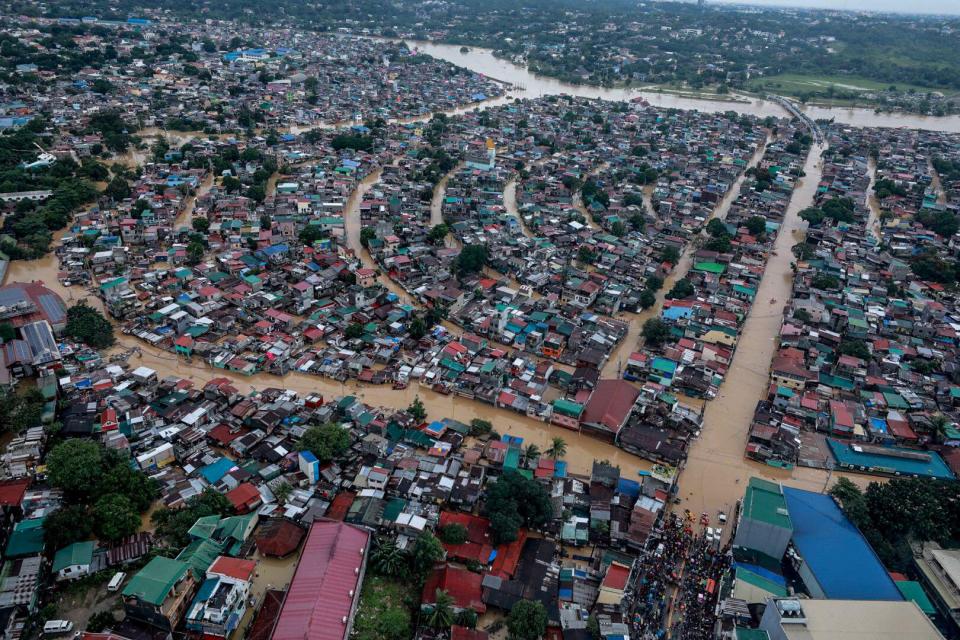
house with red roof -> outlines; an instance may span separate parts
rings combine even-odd
[[[619,605],[624,597],[624,592],[629,578],[630,568],[624,564],[614,561],[609,566],[600,587],[597,604],[602,604]]]
[[[205,579],[187,611],[185,618],[185,624],[188,631],[200,634],[205,638],[226,638],[238,627],[245,613],[250,594],[250,588],[256,569],[256,561],[225,556],[218,556],[207,570]]]
[[[627,381],[618,379],[599,380],[584,409],[581,419],[581,424],[584,428],[592,430],[603,437],[614,440],[626,423],[639,396],[639,390]]]
[[[243,482],[236,487],[225,494],[227,498],[231,503],[238,514],[245,514],[250,512],[257,508],[262,502],[261,495],[255,486],[247,482]]]
[[[438,591],[443,591],[452,597],[455,612],[471,609],[480,615],[486,611],[486,606],[482,599],[482,583],[483,577],[479,574],[449,564],[445,564],[434,569],[424,584],[422,595],[421,610],[430,611],[436,602],[436,595]]]
[[[279,615],[269,640],[346,640],[350,635],[365,571],[371,533],[365,530],[345,523],[325,520],[314,520],[303,547],[302,557],[286,595]]]

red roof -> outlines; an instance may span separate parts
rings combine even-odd
[[[245,483],[238,484],[238,486],[225,494],[237,512],[245,513],[258,504],[261,500],[260,494],[256,487],[249,483]]]
[[[301,558],[270,640],[342,640],[346,638],[358,598],[362,570],[366,557],[370,534],[365,530],[339,522],[320,520],[313,522],[304,547]]]
[[[422,603],[428,605],[433,604],[436,600],[436,594],[438,590],[445,591],[452,597],[456,608],[469,608],[480,614],[486,612],[486,607],[482,600],[482,575],[448,564],[434,570],[428,578],[424,586],[422,596]]]
[[[602,586],[610,589],[622,591],[626,586],[629,575],[629,568],[623,565],[616,563],[612,563],[609,567],[603,581]]]
[[[352,492],[341,492],[333,500],[330,507],[327,512],[326,516],[333,520],[344,520],[349,509],[357,495]]]
[[[256,569],[256,562],[252,560],[248,560],[224,556],[219,556],[210,567],[207,571],[230,577],[245,581],[250,581]]]
[[[291,521],[284,519],[271,519],[260,525],[255,539],[256,547],[262,555],[274,557],[284,557],[297,550],[306,533],[304,529]]]
[[[621,380],[608,379],[599,381],[585,408],[581,419],[582,423],[601,425],[616,433],[620,430],[630,413],[639,393],[638,389],[628,382]]]
[[[0,481],[0,506],[10,507],[13,506],[19,506],[30,483],[30,479],[19,479],[17,480],[10,480]]]

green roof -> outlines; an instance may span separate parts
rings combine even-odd
[[[95,545],[94,541],[86,541],[84,542],[77,542],[60,549],[55,555],[52,567],[53,572],[58,572],[68,567],[79,565],[89,565],[92,561]]]
[[[560,414],[572,417],[579,418],[585,408],[580,404],[563,398],[559,398],[553,401],[553,409]]]
[[[915,581],[896,581],[895,584],[903,596],[908,600],[913,600],[925,615],[932,616],[936,614],[936,610],[920,583]]]
[[[222,543],[209,539],[203,540],[194,540],[177,556],[176,560],[181,562],[188,563],[195,576],[198,580],[202,580],[205,576],[207,570],[212,564],[217,557],[223,553],[224,547]]]
[[[769,640],[769,636],[766,630],[760,629],[751,629],[751,628],[736,626],[735,635],[736,640]]]
[[[123,597],[136,597],[143,601],[157,606],[161,605],[178,581],[183,578],[190,567],[186,562],[159,556],[154,558],[142,569],[132,577],[123,592]]]
[[[781,528],[792,530],[792,524],[784,497],[778,484],[758,478],[752,476],[745,494],[743,505],[743,517],[757,520]]]
[[[725,266],[722,264],[714,262],[699,262],[694,264],[694,269],[697,270],[715,274],[722,274],[725,270]]]
[[[36,518],[22,521],[16,524],[12,533],[10,534],[4,555],[8,557],[17,557],[34,555],[43,551],[44,545],[44,532],[43,525],[45,518]]]

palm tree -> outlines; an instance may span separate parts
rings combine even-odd
[[[546,451],[546,455],[555,460],[565,457],[567,450],[567,445],[564,439],[560,437],[553,437],[551,444]]]
[[[407,568],[407,562],[402,551],[397,546],[395,540],[388,538],[378,538],[376,540],[376,547],[373,552],[371,558],[371,562],[375,570],[385,576],[398,576]]]
[[[530,462],[540,457],[541,453],[538,446],[532,442],[531,444],[527,445],[524,451],[523,456],[526,461]]]
[[[453,623],[455,614],[453,609],[454,601],[453,597],[443,590],[437,589],[435,593],[435,600],[429,613],[427,620],[428,626],[435,629],[447,629],[451,627]]]

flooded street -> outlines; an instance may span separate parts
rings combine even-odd
[[[791,246],[801,240],[806,223],[799,218],[800,211],[811,205],[822,173],[821,155],[825,147],[814,146],[804,166],[806,177],[801,180],[794,192],[756,296],[754,306],[744,325],[730,369],[716,399],[707,403],[701,436],[693,442],[679,482],[680,508],[711,514],[719,510],[730,511],[737,499],[741,498],[748,479],[754,475],[817,491],[823,491],[827,472],[811,469],[783,471],[746,459],[744,454],[747,432],[757,402],[761,399],[768,383],[768,370],[776,349],[783,313],[791,295],[793,276]]]
[[[878,243],[882,240],[881,231],[881,209],[880,204],[875,192],[876,172],[877,168],[875,159],[871,158],[868,161],[868,168],[869,182],[866,194],[866,203],[869,210],[869,216],[866,227],[867,231],[873,234]]]

